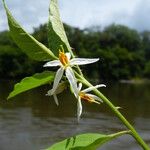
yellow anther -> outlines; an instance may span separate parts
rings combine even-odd
[[[93,97],[90,96],[83,92],[80,92],[79,95],[81,99],[82,100],[89,101],[87,102],[94,103],[92,102],[99,104],[101,104],[99,102],[95,101]]]
[[[61,51],[59,51],[59,59],[63,66],[66,66],[64,67],[68,66],[69,62],[69,61],[65,53]]]

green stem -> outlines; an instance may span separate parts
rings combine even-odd
[[[129,131],[123,131],[112,134],[108,135],[111,137],[115,137],[114,136],[116,137],[121,136],[125,134],[131,134],[131,133],[130,129]]]
[[[92,91],[104,101],[102,102],[105,102],[117,116],[124,124],[130,131],[131,129],[132,135],[141,146],[144,150],[150,150],[150,148],[143,140],[134,128],[126,119],[113,104],[102,94],[99,90],[95,89]],[[77,72],[76,75],[80,78],[82,83],[83,83],[89,87],[94,86],[86,80],[83,76],[80,76]]]

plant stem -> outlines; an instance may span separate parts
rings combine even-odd
[[[143,140],[134,128],[126,119],[113,104],[102,94],[99,90],[95,89],[92,91],[104,101],[102,102],[105,102],[117,116],[124,124],[131,132],[132,135],[141,146],[144,150],[150,150],[150,148]],[[81,79],[80,81],[89,87],[93,86],[92,84],[88,82],[85,78],[77,73],[75,74]]]

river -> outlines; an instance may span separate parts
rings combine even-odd
[[[108,134],[117,132],[125,129],[124,125],[120,121],[109,109],[105,104],[98,105],[89,103],[83,102],[83,113],[79,124],[77,124],[76,113],[76,99],[67,91],[59,95],[59,99],[60,105],[57,107],[54,102],[52,97],[45,96],[46,93],[49,87],[45,86],[24,93],[8,101],[7,102],[6,98],[13,87],[13,81],[2,80],[0,83],[0,150],[39,150],[44,149],[56,142],[62,140],[67,137],[81,133],[97,133]],[[150,84],[131,84],[111,83],[105,88],[101,89],[101,92],[105,94],[116,106],[122,107],[121,111],[134,126],[146,142],[150,145]],[[101,147],[101,150],[142,150],[136,143],[134,139],[130,135],[125,135],[106,144]]]

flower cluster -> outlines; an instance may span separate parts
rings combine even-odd
[[[83,58],[72,58],[71,60],[71,56],[70,53],[64,53],[64,51],[59,51],[59,56],[58,60],[55,60],[47,62],[44,66],[45,67],[55,67],[59,66],[60,67],[57,71],[55,77],[52,89],[48,91],[47,95],[50,96],[54,95],[53,96],[56,104],[59,105],[58,101],[57,94],[61,93],[65,88],[66,87],[64,82],[60,82],[62,78],[64,73],[69,82],[71,88],[74,94],[78,101],[77,104],[77,114],[78,122],[82,113],[82,107],[81,100],[88,101],[86,102],[101,104],[99,103],[103,101],[100,98],[95,95],[87,93],[89,92],[96,88],[103,87],[105,87],[105,85],[103,84],[87,88],[88,89],[81,90],[82,86],[82,83],[77,84],[77,80],[74,73],[73,67],[77,65],[84,65],[94,63],[98,61],[100,59],[98,58],[91,59]]]

